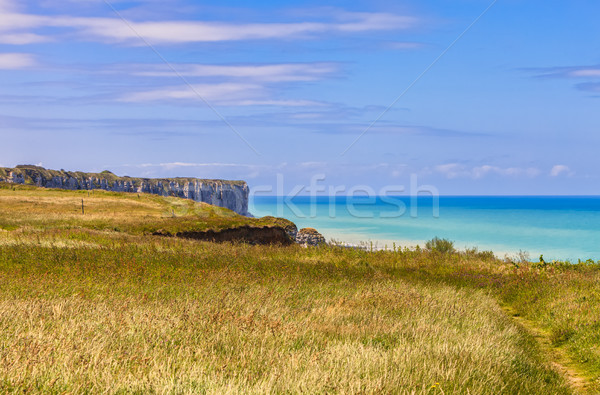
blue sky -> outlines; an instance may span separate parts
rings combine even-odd
[[[245,179],[252,186],[273,185],[282,173],[286,191],[318,174],[327,176],[322,185],[368,185],[376,190],[389,185],[409,185],[411,175],[417,175],[420,184],[432,184],[443,194],[600,194],[600,39],[600,3],[592,0],[562,1],[473,0],[316,2],[235,1],[209,2],[182,0],[165,1],[77,0],[0,0],[0,166],[31,163],[59,169],[94,171],[108,169],[120,175],[156,177],[189,176],[208,178]]]

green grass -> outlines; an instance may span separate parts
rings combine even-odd
[[[0,229],[12,230],[21,227],[32,227],[38,229],[58,228],[67,229],[82,228],[98,230],[113,230],[136,234],[145,234],[159,232],[166,234],[189,231],[217,230],[246,225],[259,227],[264,226],[289,226],[292,222],[279,218],[269,217],[260,219],[241,216],[228,209],[184,199],[146,194],[107,192],[102,190],[88,191],[72,191],[57,189],[45,189],[28,186],[0,183]],[[82,200],[85,209],[82,215]]]
[[[599,391],[598,308],[598,265],[516,265],[473,250],[463,253],[406,250],[373,252],[324,246],[315,248],[218,244],[153,236],[147,232],[148,216],[159,223],[168,210],[180,211],[169,226],[187,226],[205,219],[205,227],[231,222],[228,212],[200,206],[189,211],[185,200],[118,194],[95,194],[89,221],[68,207],[82,196],[77,192],[40,190],[26,187],[0,191],[0,273],[0,392],[71,393],[376,393],[569,394],[575,390],[552,362],[553,358],[522,325],[505,312],[507,307],[547,332],[554,348],[563,352],[588,381],[578,389],[594,393]],[[210,214],[203,217],[195,211],[200,209]]]

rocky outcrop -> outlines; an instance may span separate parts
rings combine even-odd
[[[119,177],[108,171],[100,173],[90,173],[48,170],[38,166],[22,165],[15,168],[0,168],[0,182],[6,182],[18,184],[29,184],[41,187],[75,190],[84,190],[99,189],[117,192],[147,193],[163,196],[171,196],[185,198],[227,208],[241,215],[248,215],[248,200],[249,190],[247,184],[243,181],[209,180],[205,179],[187,178],[154,179],[146,178]]]
[[[162,231],[153,232],[154,235],[159,236],[175,237],[206,241],[215,242],[241,242],[256,245],[271,245],[275,244],[288,246],[296,243],[305,247],[312,246],[317,246],[327,243],[325,239],[319,232],[312,228],[304,228],[297,232],[294,224],[293,237],[290,233],[291,227],[277,225],[260,227],[252,226],[242,226],[220,230],[193,231],[179,232],[174,234]]]
[[[298,231],[296,235],[296,243],[300,244],[304,246],[316,246],[327,243],[322,234],[319,233],[316,229],[312,228],[303,228]]]
[[[287,234],[291,239],[295,241],[297,235],[298,229],[295,223],[283,218],[279,218],[271,216],[266,216],[261,219],[265,221],[271,221],[275,225],[284,229]]]

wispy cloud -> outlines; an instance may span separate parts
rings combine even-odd
[[[386,48],[397,50],[411,50],[423,48],[425,46],[423,43],[417,42],[390,42],[385,45]]]
[[[253,179],[257,177],[266,170],[272,170],[277,167],[257,164],[232,163],[224,162],[166,162],[162,163],[127,164],[115,166],[104,166],[129,171],[132,169],[137,169],[136,174],[146,177],[158,177],[175,175],[180,176],[185,173],[193,177],[221,177],[231,179]]]
[[[164,102],[173,101],[198,101],[207,100],[212,103],[224,106],[269,106],[292,107],[321,106],[325,106],[327,103],[309,100],[279,99],[272,98],[269,94],[269,90],[264,86],[257,84],[234,83],[230,82],[228,83],[206,84],[196,84],[189,86],[184,85],[124,94],[119,100],[123,102],[155,102],[160,101]]]
[[[486,165],[471,167],[456,163],[450,163],[446,164],[440,165],[434,167],[434,170],[439,173],[450,179],[459,178],[465,178],[480,179],[490,175],[495,175],[509,177],[527,177],[532,178],[542,174],[539,169],[532,167],[525,168],[515,167],[503,167],[488,165]]]
[[[312,100],[275,100],[269,99],[267,100],[226,100],[222,103],[223,105],[244,106],[267,106],[290,107],[326,107],[330,105],[325,102],[316,101]]]
[[[238,106],[326,107],[332,107],[331,103],[304,98],[289,97],[290,87],[301,82],[316,82],[327,79],[338,79],[345,75],[339,63],[316,62],[311,63],[235,64],[226,65],[203,64],[171,64],[176,72],[165,65],[157,64],[117,64],[97,69],[78,66],[55,66],[51,68],[55,74],[62,73],[89,75],[93,79],[96,87],[102,87],[102,94],[85,96],[77,95],[77,104],[113,101],[138,103],[149,102],[166,102],[175,101],[194,105],[203,98],[218,104]],[[36,59],[33,55],[14,53],[0,54],[0,69],[19,68],[37,66]],[[27,102],[36,101],[55,102],[73,100],[72,96],[62,97],[22,96],[13,94],[0,96],[0,102]],[[50,81],[37,81],[29,86],[66,88],[80,93],[89,85]],[[24,87],[27,83],[19,83],[19,87]]]
[[[307,183],[313,175],[321,174],[335,176],[339,174],[366,175],[377,174],[384,177],[399,177],[407,173],[408,166],[404,164],[378,163],[372,164],[336,163],[325,161],[309,161],[307,162],[279,162],[267,164],[254,164],[230,162],[174,162],[131,164],[115,166],[103,166],[112,169],[120,169],[116,172],[133,172],[137,175],[153,177],[159,177],[174,174],[178,175],[187,174],[198,177],[208,174],[218,177],[243,178],[253,179],[260,177],[264,180],[275,180],[278,174],[283,174],[291,179],[300,180]]]
[[[375,125],[369,130],[373,134],[397,135],[410,136],[423,136],[441,138],[462,138],[485,137],[490,137],[486,133],[437,128],[424,125],[408,125],[395,122],[382,122]],[[320,124],[326,128],[318,129],[319,133],[330,134],[353,134],[362,132],[365,128],[369,126],[370,122],[358,122],[350,123],[345,121],[342,128],[333,128],[328,124]],[[332,114],[331,120],[337,119],[339,123],[339,118]]]
[[[28,36],[31,43],[42,39],[30,30],[47,27],[75,29],[78,38],[103,42],[136,45],[145,45],[140,36],[154,44],[182,44],[186,43],[261,40],[274,40],[323,37],[323,34],[345,34],[408,29],[418,25],[418,21],[415,17],[385,13],[341,13],[327,22],[311,21],[276,23],[238,23],[188,20],[158,21],[143,21],[123,20],[117,17],[98,17],[46,16],[14,12],[8,7],[0,16],[0,28],[4,34],[12,35],[16,43],[15,35],[20,34],[23,43]]]
[[[233,41],[252,40],[306,38],[313,38],[319,35],[330,33],[349,33],[407,29],[416,25],[417,21],[413,17],[382,13],[344,13],[344,21],[316,22],[264,23],[240,23],[236,24],[220,22],[182,21],[142,22],[127,21],[128,25],[121,20],[111,18],[97,19],[87,19],[77,18],[71,21],[72,26],[81,29],[81,33],[94,38],[111,42],[139,43],[138,34],[154,44]]]
[[[14,5],[9,1],[0,1],[0,43],[5,44],[22,45],[50,41],[50,38],[33,32],[33,30],[41,27],[48,26],[52,24],[51,18],[35,15],[24,14],[16,12]]]
[[[221,83],[217,84],[197,84],[190,86],[185,85],[161,89],[157,89],[125,94],[120,101],[129,102],[141,102],[150,101],[191,99],[200,100],[203,98],[212,102],[239,100],[253,98],[262,93],[263,87],[255,84],[233,83]]]
[[[18,45],[22,45],[38,43],[47,42],[52,40],[48,37],[32,33],[10,33],[6,34],[0,32],[0,44]]]
[[[526,71],[532,73],[539,78],[580,78],[600,78],[600,65],[593,65],[589,66],[582,66],[560,67],[538,68],[523,69]]]
[[[569,76],[574,77],[591,77],[600,78],[600,67],[596,67],[598,68],[586,68],[572,71]]]
[[[556,165],[554,166],[553,166],[550,172],[550,176],[555,177],[561,176],[562,175],[566,175],[570,176],[574,175],[574,174],[568,166],[564,165]]]
[[[278,96],[277,92],[283,93],[283,84],[320,80],[338,75],[339,71],[339,65],[331,63],[286,63],[282,64],[211,65],[203,64],[177,64],[172,66],[177,72],[173,72],[170,68],[159,65],[131,65],[115,66],[111,72],[122,73],[128,73],[132,75],[156,80],[155,84],[161,84],[164,78],[169,77],[199,80],[208,82],[188,85],[167,86],[135,92],[131,92],[121,96],[119,100],[126,102],[141,102],[182,100],[191,101],[204,99],[219,105],[254,106],[275,106],[290,107],[323,106],[324,103],[314,100],[283,98]]]
[[[128,166],[144,168],[155,167],[163,168],[169,170],[184,167],[254,167],[255,165],[242,164],[232,163],[224,163],[218,162],[204,163],[182,162],[169,162],[165,163],[154,164],[148,163],[137,165],[128,165]]]
[[[0,0],[0,11],[5,11],[14,10],[16,7],[16,5],[14,1],[12,0]]]
[[[547,68],[526,69],[524,70],[533,73],[536,78],[542,78],[565,79],[576,81],[586,81],[584,82],[579,82],[573,86],[578,90],[586,92],[591,92],[595,93],[600,92],[600,82],[597,81],[600,79],[600,65],[592,65],[590,66],[555,67]]]
[[[576,85],[576,88],[582,91],[589,92],[597,93],[600,92],[600,82],[587,82],[585,83],[581,83]]]
[[[31,67],[36,65],[35,57],[31,54],[17,53],[0,53],[0,69],[22,69]]]
[[[248,80],[249,79],[270,82],[281,82],[314,81],[339,72],[339,65],[332,63],[283,63],[281,64],[257,64],[235,65],[189,64],[177,64],[173,65],[179,75],[186,77],[223,77]],[[178,77],[170,68],[164,65],[132,65],[117,68],[119,72],[128,72],[127,68],[132,69],[128,71],[133,75],[147,77]]]

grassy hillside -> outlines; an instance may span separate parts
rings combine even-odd
[[[99,230],[111,230],[125,232],[132,234],[144,234],[158,232],[174,234],[178,232],[216,230],[245,225],[254,226],[290,226],[290,221],[278,218],[270,217],[261,219],[251,218],[239,215],[230,210],[191,200],[147,194],[121,193],[98,190],[90,191],[72,191],[57,189],[45,189],[29,186],[0,183],[0,229],[11,230],[22,228],[46,229],[51,228],[69,229],[80,228]]]
[[[153,229],[220,228],[245,222],[277,221],[240,218],[227,211],[183,200],[97,192],[88,198],[86,193],[11,187],[0,192],[0,392],[217,393],[392,393],[553,394],[600,391],[599,317],[600,273],[595,263],[570,266],[503,262],[478,252],[390,251],[370,252],[332,247],[314,248],[217,244],[150,235]],[[86,214],[81,214],[81,197],[86,205]]]

